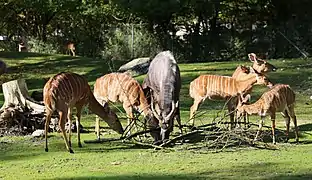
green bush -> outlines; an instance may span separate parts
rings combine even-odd
[[[147,57],[152,56],[157,53],[160,49],[159,44],[156,39],[153,35],[147,32],[142,26],[138,25],[133,25],[133,29],[131,25],[127,26],[117,27],[110,30],[106,37],[107,38],[105,47],[102,52],[102,57],[111,59],[126,60],[141,57]]]
[[[54,54],[58,53],[58,47],[55,47],[55,43],[51,42],[52,40],[45,42],[42,41],[35,38],[30,38],[28,42],[28,51],[30,52],[43,53],[50,54]]]
[[[0,41],[0,51],[17,51],[18,47],[17,48],[17,43],[13,41],[9,41],[5,40],[6,41]]]

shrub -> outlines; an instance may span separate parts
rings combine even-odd
[[[58,48],[54,46],[52,42],[44,42],[35,38],[30,38],[28,42],[28,51],[31,52],[41,53],[52,54],[56,54],[58,52]]]

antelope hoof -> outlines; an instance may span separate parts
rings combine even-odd
[[[48,152],[48,148],[45,148],[45,152]]]
[[[80,148],[82,148],[82,145],[80,141],[78,144],[79,149]]]
[[[75,152],[71,149],[69,149],[69,152],[73,154]]]

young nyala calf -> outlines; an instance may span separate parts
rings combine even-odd
[[[261,117],[261,121],[259,124],[259,128],[256,135],[254,140],[256,140],[260,132],[264,122],[266,115],[270,115],[272,123],[273,142],[275,145],[275,126],[276,112],[281,112],[285,120],[286,124],[286,132],[287,138],[289,133],[290,117],[293,121],[295,128],[296,140],[297,144],[299,140],[298,137],[298,131],[297,122],[294,110],[295,100],[295,92],[291,89],[289,85],[281,84],[277,84],[262,95],[259,100],[252,104],[249,105],[243,104],[246,103],[249,97],[247,96],[238,104],[237,109],[237,118],[239,118],[246,114],[252,115],[257,113]]]

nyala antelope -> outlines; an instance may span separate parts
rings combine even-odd
[[[262,74],[266,74],[273,71],[273,72],[277,70],[277,68],[276,67],[265,60],[258,58],[255,53],[250,53],[249,52],[248,57],[251,62],[253,62],[252,66],[255,71]],[[237,78],[241,77],[240,76],[240,72],[239,71],[235,71],[232,76],[232,77]]]
[[[270,72],[274,72],[278,69],[276,67],[265,60],[263,60],[257,57],[255,53],[250,53],[249,52],[248,57],[251,62],[253,62],[252,67],[255,71],[261,74],[266,74]],[[240,66],[239,65],[231,76],[237,80],[239,80],[244,79],[249,73],[249,67],[248,67],[241,65]],[[249,91],[245,93],[247,96],[248,94],[251,99],[251,95],[252,87]],[[246,126],[246,119],[249,119],[246,117],[244,117],[244,122]],[[237,101],[233,103],[236,105],[237,105],[238,101],[238,99],[235,100]],[[267,87],[271,88],[273,85],[272,83]]]
[[[151,62],[146,76],[142,85],[144,91],[151,95],[149,99],[151,103],[151,109],[153,114],[155,118],[148,122],[151,129],[157,129],[158,126],[161,129],[150,132],[154,139],[154,143],[159,144],[163,142],[169,138],[170,134],[173,130],[174,126],[174,118],[177,122],[181,133],[182,133],[182,128],[180,116],[180,106],[179,99],[181,87],[181,83],[180,70],[176,60],[175,59],[172,52],[168,51],[163,51],[158,53]]]
[[[266,92],[254,103],[249,105],[243,104],[247,101],[248,97],[243,98],[241,102],[239,102],[237,109],[237,119],[246,114],[252,115],[256,114],[260,116],[261,120],[259,124],[259,128],[256,135],[254,139],[256,141],[262,128],[266,115],[270,115],[272,123],[272,127],[273,141],[274,145],[276,143],[275,138],[275,126],[276,112],[281,112],[285,120],[286,124],[286,132],[287,138],[289,133],[290,119],[291,118],[295,126],[296,142],[300,142],[299,141],[297,122],[294,110],[295,100],[295,92],[291,89],[289,85],[281,84],[277,84]]]
[[[109,107],[107,103],[103,107],[95,98],[86,79],[80,75],[73,73],[66,72],[62,72],[50,78],[48,82],[45,84],[43,92],[45,108],[46,108],[45,136],[45,151],[48,152],[48,142],[47,138],[49,125],[53,111],[57,110],[59,114],[59,124],[65,143],[67,149],[70,153],[74,153],[71,147],[71,128],[69,128],[68,140],[66,135],[65,128],[66,119],[68,119],[69,127],[71,127],[72,119],[72,111],[73,107],[76,107],[77,113],[76,115],[77,117],[76,121],[77,129],[78,146],[82,147],[80,139],[80,121],[81,113],[83,106],[88,105],[88,108],[97,115],[101,117],[112,129],[121,134],[123,133],[123,129],[117,116]]]
[[[138,81],[133,78],[127,73],[111,73],[103,76],[97,79],[94,85],[94,95],[99,103],[111,102],[115,103],[117,102],[121,102],[126,113],[128,118],[128,126],[131,124],[134,119],[134,113],[133,115],[134,108],[139,108],[142,112],[145,120],[149,119],[151,114],[150,108],[141,86]],[[98,139],[100,139],[100,125],[98,119],[96,119],[96,125],[95,129]]]
[[[71,42],[70,42],[66,44],[64,48],[65,48],[66,54],[68,54],[74,56],[76,55],[75,44]]]
[[[252,69],[256,72],[260,74],[265,74],[265,75],[269,72],[273,72],[277,70],[277,68],[273,65],[264,60],[257,58],[256,54],[252,53],[251,52],[248,56],[250,61],[253,62],[252,67]],[[242,80],[246,78],[246,76],[248,76],[250,68],[242,65],[238,66],[232,75],[232,78],[234,78],[237,80]],[[249,94],[252,92],[248,92]],[[273,85],[272,83],[271,85]]]
[[[18,45],[18,51],[21,52],[27,52],[27,47],[24,42],[20,42]]]
[[[243,95],[247,92],[250,92],[250,90],[254,84],[259,84],[268,86],[272,84],[265,75],[255,72],[251,67],[249,74],[242,80],[237,80],[234,78],[228,76],[212,75],[201,75],[190,83],[190,89],[189,91],[190,97],[194,98],[194,102],[190,109],[190,125],[194,127],[194,119],[195,113],[201,103],[205,101],[205,99],[216,100],[224,100],[228,101],[227,105],[228,107],[228,111],[231,112],[235,109],[236,102],[235,97],[239,95]],[[233,127],[234,119],[234,114],[230,113],[231,128]]]

